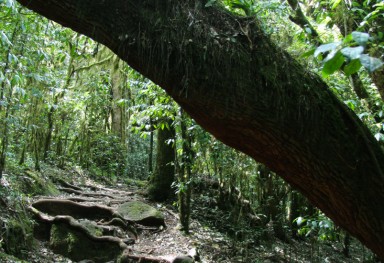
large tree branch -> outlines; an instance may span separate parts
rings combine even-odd
[[[301,66],[286,53],[275,46],[262,32],[256,21],[237,17],[215,7],[205,8],[203,1],[187,0],[108,0],[17,0],[32,10],[88,36],[106,45],[130,65],[162,87],[203,127],[225,143],[244,152],[267,165],[299,190],[338,224],[345,228],[384,259],[384,175],[384,154],[369,131],[353,113],[334,97],[324,82]]]

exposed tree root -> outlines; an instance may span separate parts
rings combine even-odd
[[[105,219],[110,220],[115,217],[120,218],[124,220],[114,209],[109,207],[97,205],[85,205],[81,204],[68,200],[42,199],[33,203],[32,206],[40,211],[48,214],[53,216],[62,215],[69,215],[75,218],[85,218],[91,220]]]
[[[108,200],[102,199],[90,198],[72,197],[68,197],[70,198],[66,198],[67,200],[77,202],[105,202],[108,206],[116,204],[120,204],[131,201],[130,199],[118,199]],[[47,197],[47,199],[53,199],[55,198],[51,198]]]
[[[56,178],[55,180],[61,185],[66,188],[69,188],[80,191],[84,191],[83,190],[82,188],[69,183],[64,180],[60,178]]]
[[[90,185],[85,185],[83,186],[92,189],[90,190],[97,191],[105,191],[117,194],[121,194],[123,195],[130,196],[135,194],[135,192],[130,192],[122,191],[114,189],[103,187],[96,186]]]
[[[72,229],[79,231],[89,238],[91,240],[97,242],[106,242],[113,243],[120,247],[121,249],[125,249],[128,247],[127,246],[120,238],[112,236],[103,236],[99,237],[94,235],[89,232],[87,228],[82,225],[72,217],[70,216],[56,215],[58,216],[51,216],[44,214],[35,208],[33,207],[29,207],[29,209],[35,216],[39,221],[50,225],[63,223],[67,225]]]
[[[131,263],[135,262],[146,263],[171,263],[171,261],[160,258],[158,258],[146,256],[131,255],[127,253],[128,251],[129,250],[125,250],[120,260],[121,263]]]
[[[88,198],[74,197],[70,197],[65,200],[67,200],[75,202],[103,202],[106,200],[102,199],[98,199]]]
[[[133,222],[125,219],[118,213],[112,208],[104,206],[96,205],[85,205],[77,203],[67,199],[63,199],[59,200],[55,199],[41,199],[32,204],[32,206],[40,211],[48,214],[53,216],[64,215],[68,215],[74,218],[80,218],[92,220],[108,220],[108,222],[101,224],[105,226],[111,225],[115,226],[120,227],[125,231],[131,233],[134,238],[137,239],[137,232]]]
[[[108,197],[112,199],[115,199],[116,197],[111,195],[100,193],[89,193],[80,191],[70,188],[59,188],[60,191],[66,192],[72,194],[72,193],[75,194],[83,196],[98,197]]]

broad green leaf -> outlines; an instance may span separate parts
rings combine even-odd
[[[341,52],[337,52],[333,57],[333,58],[329,60],[325,63],[323,67],[322,72],[325,75],[323,76],[327,76],[334,73],[336,71],[342,66],[345,60],[345,59]]]
[[[357,72],[361,67],[362,66],[360,61],[359,59],[355,59],[351,61],[344,67],[344,69],[343,70],[346,75],[349,76]]]
[[[369,73],[371,73],[383,66],[384,64],[381,60],[377,58],[371,57],[368,55],[364,54],[360,56],[360,61],[363,66],[367,69]]]
[[[353,38],[352,34],[349,34],[344,38],[343,43],[345,44],[350,42],[354,39]]]
[[[315,50],[314,55],[316,57],[321,53],[322,53],[337,49],[341,43],[342,42],[334,42],[330,43],[321,45]]]
[[[369,35],[368,33],[354,31],[353,33],[352,31],[352,36],[355,41],[360,45],[365,46],[368,41],[370,36]]]
[[[359,58],[362,53],[363,53],[364,49],[362,46],[357,46],[359,47],[348,47],[341,49],[341,53],[346,57],[351,60],[353,60]]]

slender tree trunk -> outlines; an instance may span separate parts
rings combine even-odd
[[[8,74],[8,70],[10,65],[10,55],[12,50],[13,44],[15,41],[19,27],[19,23],[17,22],[12,33],[12,35],[10,41],[12,44],[11,46],[10,44],[6,52],[6,54],[4,60],[4,65],[3,70],[2,68],[4,78],[6,78]],[[0,102],[2,102],[4,101],[4,97],[6,85],[6,81],[3,80],[1,83],[0,96]],[[0,114],[3,108],[3,103],[0,103]]]
[[[182,163],[180,166],[178,177],[179,177],[179,190],[178,194],[179,202],[179,208],[180,222],[183,230],[187,235],[189,232],[190,211],[191,199],[191,186],[190,181],[191,177],[192,161],[193,156],[192,147],[192,141],[190,135],[187,134],[187,129],[186,125],[187,117],[183,110],[180,110],[180,123],[182,143],[182,155],[181,159]]]
[[[34,155],[35,163],[35,170],[40,171],[40,161],[39,152],[38,137],[38,133],[35,127],[33,130],[33,135],[32,139]]]
[[[118,103],[122,98],[122,89],[124,78],[123,74],[121,72],[122,65],[122,61],[116,55],[113,60],[111,74],[111,80],[112,102],[112,118],[111,129],[112,133],[116,135],[121,141],[123,137],[122,112],[122,107]]]
[[[150,138],[148,157],[148,173],[151,177],[153,170],[153,159],[154,143],[154,139],[153,122],[151,115],[149,118],[149,124],[151,128],[150,133]]]
[[[154,171],[150,179],[150,183],[148,189],[149,196],[153,200],[159,201],[163,201],[172,195],[172,190],[171,186],[175,179],[175,171],[174,167],[175,157],[174,143],[175,135],[175,130],[172,123],[172,121],[170,118],[167,122],[168,127],[164,127],[164,129],[159,129],[157,135],[157,147],[156,166]]]
[[[164,0],[144,1],[122,0],[111,1],[93,0],[17,0],[21,3],[55,21],[93,38],[109,47],[132,67],[165,89],[195,121],[220,140],[264,163],[307,197],[337,224],[342,226],[384,259],[384,188],[384,154],[376,140],[356,115],[340,102],[323,81],[317,76],[305,69],[286,52],[277,47],[264,33],[255,19],[237,17],[218,7],[205,7],[205,1],[185,0]]]

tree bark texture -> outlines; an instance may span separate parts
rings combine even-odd
[[[122,143],[123,141],[123,132],[124,128],[122,123],[122,107],[118,103],[122,98],[122,94],[124,79],[124,77],[120,70],[122,65],[120,62],[121,61],[118,57],[114,57],[112,65],[111,74],[111,90],[113,103],[112,104],[112,120],[111,127],[112,133],[118,137]]]
[[[171,196],[172,190],[171,186],[175,179],[175,170],[174,166],[175,158],[175,150],[174,146],[175,134],[175,129],[172,124],[173,121],[170,119],[166,121],[168,127],[164,127],[164,129],[159,129],[157,133],[157,145],[156,164],[155,169],[151,176],[149,185],[148,190],[149,197],[153,200],[158,201],[164,201]]]
[[[127,0],[17,0],[27,7],[61,24],[86,35],[107,46],[132,67],[165,89],[197,123],[225,143],[264,163],[307,197],[339,225],[346,229],[384,259],[384,154],[370,132],[348,108],[336,98],[321,79],[304,68],[287,53],[276,46],[263,32],[255,19],[237,17],[217,7],[205,7],[205,1],[187,0],[145,0],[141,1]]]

